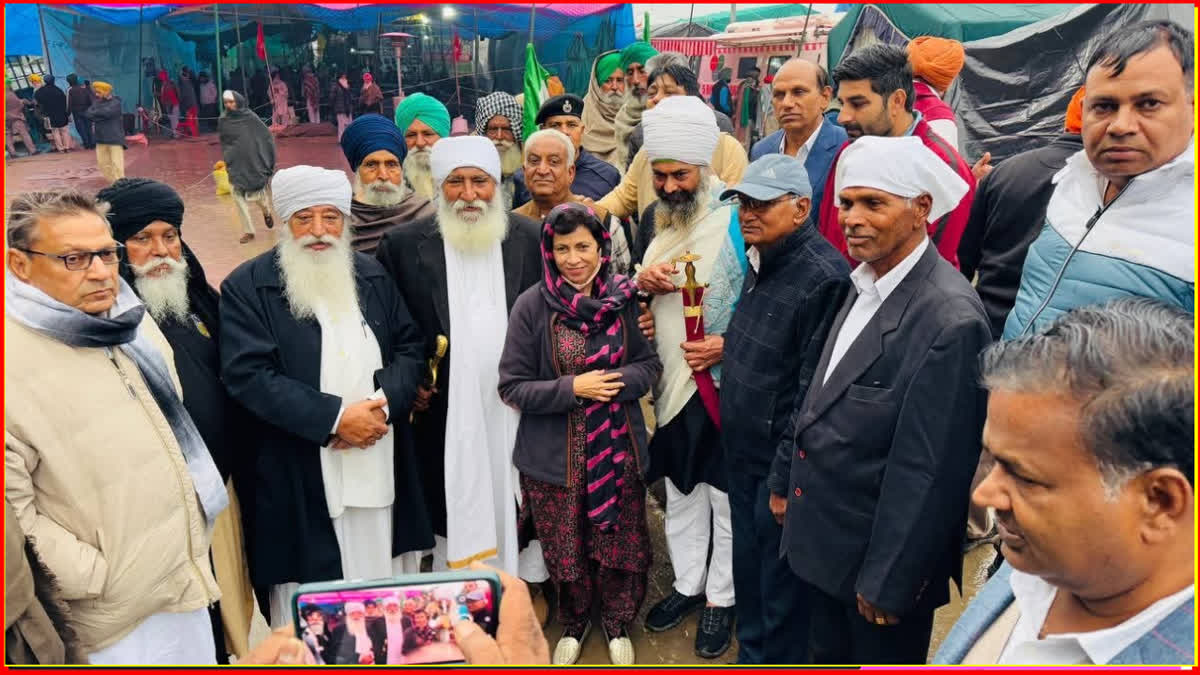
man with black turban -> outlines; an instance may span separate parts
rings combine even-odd
[[[351,169],[354,173],[354,194],[351,206],[354,225],[352,243],[354,250],[373,255],[385,233],[402,224],[432,217],[437,211],[430,200],[414,192],[404,180],[403,164],[408,153],[404,135],[391,119],[372,113],[357,118],[344,131],[340,143]]]
[[[254,600],[249,581],[240,510],[232,485],[242,483],[241,495],[247,498],[243,467],[248,467],[254,445],[249,435],[249,416],[227,393],[220,376],[219,343],[219,294],[208,284],[202,266],[180,236],[185,204],[171,186],[146,178],[123,178],[97,193],[97,200],[108,204],[113,238],[125,245],[126,255],[120,266],[120,274],[138,295],[168,341],[183,392],[183,404],[195,424],[230,493],[230,506],[215,520],[211,556],[222,598],[212,613],[219,663],[228,663],[227,653],[243,657],[248,651],[250,617]]]

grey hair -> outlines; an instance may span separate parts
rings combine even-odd
[[[1085,446],[1095,457],[1108,499],[1114,499],[1129,480],[1155,467],[1173,467],[1183,472],[1194,486],[1193,431],[1194,371],[1194,330],[1192,314],[1150,298],[1123,298],[1104,305],[1073,309],[1057,319],[1042,333],[994,344],[981,354],[983,385],[990,390],[1021,392],[1063,392],[1081,404],[1079,432]]]
[[[572,166],[575,162],[575,149],[574,144],[568,136],[562,132],[556,129],[542,129],[535,132],[525,139],[523,150],[523,159],[527,161],[530,149],[535,140],[542,138],[550,138],[558,141],[563,144],[566,150],[566,166]]]
[[[39,191],[23,193],[15,197],[9,204],[6,239],[8,247],[12,249],[27,249],[31,247],[35,237],[37,224],[45,219],[89,213],[97,215],[108,225],[107,215],[110,207],[106,202],[97,202],[94,198],[76,190],[56,191],[58,192]]]
[[[686,69],[691,69],[690,63],[687,57],[681,53],[668,51],[669,52],[661,52],[649,58],[644,66],[647,73],[664,69],[668,66],[680,66]]]

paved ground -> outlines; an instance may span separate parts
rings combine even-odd
[[[126,176],[149,176],[173,185],[184,197],[186,205],[183,236],[203,263],[210,282],[216,285],[240,263],[269,248],[275,243],[276,231],[266,231],[258,220],[258,237],[246,245],[237,244],[241,232],[230,196],[216,196],[211,173],[212,165],[222,157],[214,134],[194,139],[151,142],[151,146],[135,146],[126,151]],[[638,622],[631,631],[640,664],[675,664],[710,663],[694,655],[696,614],[672,631],[655,635],[643,631],[640,620],[652,605],[670,592],[673,577],[665,548],[662,510],[653,498],[648,513],[654,551],[654,565],[651,571],[647,599]],[[50,190],[73,188],[93,194],[107,184],[96,169],[94,153],[81,150],[63,155],[50,154],[6,160],[5,203],[18,193],[29,190]],[[343,156],[332,136],[323,138],[289,138],[278,141],[278,166],[282,168],[299,164],[312,164],[349,171]],[[981,547],[968,554],[964,570],[968,600],[977,591],[992,556],[990,547]],[[954,601],[939,612],[935,622],[932,649],[936,648],[964,606],[954,590]],[[608,664],[608,657],[601,631],[595,630],[585,646],[581,664]],[[715,663],[733,663],[736,659],[736,645]],[[561,630],[552,623],[546,631],[552,647]],[[265,627],[259,627],[254,635],[265,635]]]

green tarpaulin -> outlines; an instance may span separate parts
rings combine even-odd
[[[782,4],[753,8],[737,9],[736,16],[739,23],[744,22],[793,17],[803,17],[808,14],[807,3],[803,4]],[[730,12],[726,10],[721,12],[707,14],[693,18],[692,22],[696,24],[706,26],[722,33],[730,23]]]
[[[839,63],[847,46],[856,34],[856,26],[861,22],[865,24],[890,24],[907,38],[928,35],[954,39],[965,42],[1001,35],[1022,26],[1064,13],[1078,5],[1072,4],[859,4],[854,6],[831,32],[828,39],[828,64]]]

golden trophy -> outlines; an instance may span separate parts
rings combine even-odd
[[[437,335],[435,342],[435,354],[428,360],[429,372],[429,376],[426,380],[426,388],[432,390],[436,385],[439,365],[448,351],[448,338],[443,335]],[[410,413],[410,424],[414,421],[415,413]]]

